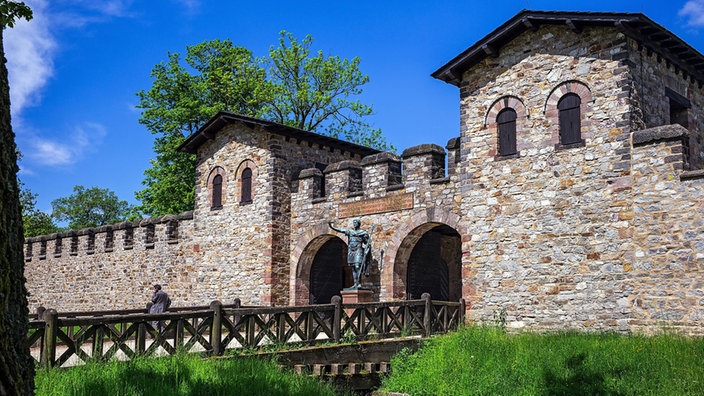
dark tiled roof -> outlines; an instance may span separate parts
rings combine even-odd
[[[186,139],[178,148],[178,150],[190,153],[196,153],[199,147],[206,141],[214,138],[216,133],[228,124],[240,122],[252,128],[259,126],[269,132],[274,133],[289,138],[294,138],[298,140],[303,140],[336,149],[357,154],[363,157],[367,155],[375,154],[381,151],[374,149],[334,138],[299,129],[274,122],[223,111],[221,111],[208,121],[201,128]]]
[[[501,47],[505,45],[527,30],[537,30],[540,25],[563,25],[576,32],[580,32],[584,26],[609,26],[614,27],[635,40],[641,45],[667,59],[682,70],[696,79],[700,85],[704,82],[704,56],[674,34],[640,13],[582,12],[536,11],[523,10],[433,73],[432,76],[451,84],[458,86],[461,79],[462,73],[489,56],[498,56]]]

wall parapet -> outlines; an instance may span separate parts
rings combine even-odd
[[[179,243],[179,224],[193,219],[193,212],[189,211],[176,215],[168,215],[113,224],[77,230],[70,230],[51,234],[25,238],[25,261],[29,262],[35,257],[41,260],[45,260],[49,251],[53,258],[58,258],[67,252],[69,256],[77,256],[81,250],[85,254],[90,255],[100,252],[112,253],[118,244],[124,250],[132,250],[135,245],[135,229],[143,229],[143,239],[137,243],[148,249],[153,248],[156,241],[162,240],[169,244]],[[157,231],[157,225],[163,237]],[[103,246],[98,250],[96,246]]]
[[[447,146],[448,152],[439,145],[431,144],[424,144],[408,148],[400,156],[390,152],[383,152],[366,156],[359,162],[351,160],[340,161],[327,166],[324,171],[314,168],[302,169],[298,176],[298,189],[294,194],[303,202],[311,200],[316,203],[361,196],[368,198],[384,197],[387,193],[423,185],[429,186],[451,182],[451,176],[456,174],[459,161],[460,137],[449,139]],[[448,176],[445,173],[445,155],[449,156]]]
[[[673,139],[684,138],[689,135],[689,130],[678,124],[673,124],[669,125],[666,125],[655,127],[633,132],[632,137],[633,146],[637,146],[654,143],[660,141]]]

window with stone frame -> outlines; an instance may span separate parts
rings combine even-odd
[[[252,203],[252,179],[253,173],[251,168],[247,167],[242,171],[241,178],[241,195],[240,204],[247,204]]]
[[[559,113],[559,131],[560,145],[568,147],[583,143],[581,135],[581,113],[580,109],[581,103],[581,99],[577,94],[571,93],[567,93],[559,99],[557,106]]]
[[[222,209],[222,193],[223,179],[221,175],[218,174],[213,177],[212,183],[211,206],[211,210],[218,209]]]
[[[517,114],[515,110],[511,108],[504,108],[498,115],[496,120],[498,129],[498,150],[500,156],[511,156],[517,154],[516,122]]]
[[[222,167],[216,165],[210,172],[207,180],[208,196],[208,202],[211,211],[219,210],[222,209],[226,199],[225,193],[227,190],[226,186],[227,182],[225,171]]]
[[[690,100],[669,88],[665,88],[665,94],[669,100],[669,124],[679,124],[685,128],[689,128],[689,109],[691,108],[691,104]]]

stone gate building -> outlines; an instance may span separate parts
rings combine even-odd
[[[240,297],[245,304],[296,305],[326,303],[352,280],[345,262],[346,242],[327,227],[328,220],[345,229],[356,216],[372,234],[374,271],[362,280],[378,301],[419,297],[424,291],[441,300],[467,299],[470,321],[491,320],[496,312],[505,312],[507,324],[513,328],[651,331],[665,327],[693,334],[704,334],[704,122],[701,111],[704,100],[704,56],[643,14],[522,11],[433,73],[434,77],[460,88],[460,134],[445,145],[426,144],[406,149],[401,155],[383,152],[270,122],[223,112],[215,116],[179,148],[197,155],[196,199],[194,212],[26,239],[26,273],[31,309],[41,305],[62,310],[143,307],[153,282],[163,283],[177,306],[204,305],[215,299],[227,302]]]

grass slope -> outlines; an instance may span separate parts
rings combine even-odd
[[[456,333],[428,340],[416,354],[401,353],[391,361],[392,374],[383,381],[382,389],[410,394],[414,396],[427,395],[695,395],[704,395],[704,339],[665,335],[649,337],[599,333],[519,334],[507,334],[499,328],[481,327],[468,327]]]
[[[196,395],[214,396],[221,395],[335,395],[337,391],[329,385],[306,376],[295,375],[278,367],[274,362],[243,358],[219,359],[202,359],[196,355],[181,354],[172,357],[135,359],[127,362],[96,363],[65,369],[38,370],[35,379],[36,396],[68,395],[72,396],[105,395],[135,396],[140,395],[159,396]]]

